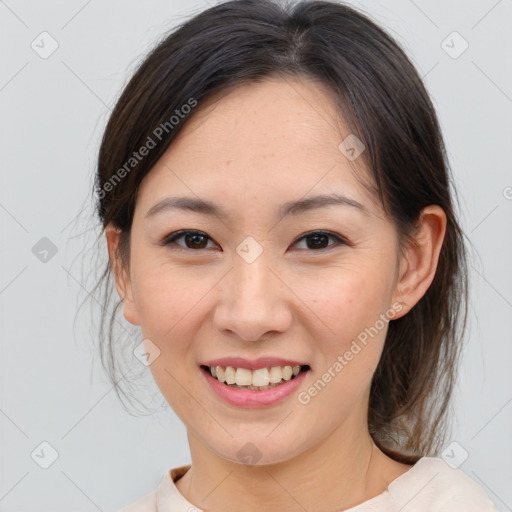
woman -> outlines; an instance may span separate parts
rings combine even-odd
[[[148,55],[122,93],[108,122],[100,150],[96,183],[98,213],[108,243],[109,263],[103,278],[114,277],[126,321],[141,328],[143,341],[134,354],[148,366],[164,398],[187,427],[192,462],[166,472],[157,489],[122,510],[126,511],[256,510],[305,511],[496,511],[483,489],[440,454],[446,446],[446,421],[466,319],[467,276],[465,240],[454,211],[448,163],[435,111],[416,70],[396,42],[364,15],[341,3],[313,1],[282,7],[271,1],[224,2],[199,14],[170,34]],[[107,350],[113,383],[118,381],[113,353],[112,318]]]

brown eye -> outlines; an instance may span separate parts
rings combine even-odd
[[[207,247],[208,240],[211,240],[209,236],[204,233],[197,231],[188,230],[184,230],[172,234],[167,237],[162,241],[162,245],[168,246],[172,244],[180,246],[181,248],[193,250],[199,250],[206,249]],[[184,244],[180,243],[176,243],[176,240],[184,239]]]
[[[347,244],[347,242],[339,236],[333,233],[325,231],[315,231],[307,234],[301,237],[294,245],[302,241],[306,241],[306,249],[319,250],[326,249],[333,246],[341,244]],[[337,242],[329,245],[329,238],[333,239]]]
[[[161,243],[163,246],[169,246],[173,249],[180,250],[202,250],[213,247],[208,245],[208,242],[213,240],[207,234],[199,231],[191,230],[181,230],[166,237]],[[313,231],[304,235],[293,244],[305,243],[305,247],[300,248],[312,251],[321,251],[341,244],[346,245],[350,245],[347,241],[338,235],[327,231]],[[329,244],[329,239],[334,240],[334,243]],[[179,243],[177,241],[183,239],[183,242]]]

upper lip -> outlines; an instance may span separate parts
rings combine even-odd
[[[263,368],[282,366],[305,366],[308,364],[299,361],[275,357],[261,357],[257,359],[251,360],[241,357],[225,357],[208,361],[200,364],[208,366],[220,366],[225,367],[230,366],[234,368],[244,368],[252,370]]]

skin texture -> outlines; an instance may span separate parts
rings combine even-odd
[[[296,393],[280,404],[260,409],[244,409],[226,404],[211,391],[199,374],[202,361],[225,356],[282,356],[308,362],[312,369],[298,391],[306,390],[351,347],[351,343],[395,305],[394,319],[406,314],[423,295],[433,280],[447,221],[442,208],[433,205],[424,209],[417,225],[416,242],[400,255],[396,228],[358,177],[367,176],[359,159],[351,163],[337,147],[349,132],[337,118],[335,107],[323,85],[307,80],[272,79],[239,87],[199,107],[172,145],[143,181],[139,189],[131,235],[130,267],[123,267],[117,257],[118,231],[107,228],[108,248],[126,321],[141,326],[143,338],[150,338],[161,354],[149,367],[163,395],[187,428],[193,467],[176,483],[179,490],[193,505],[206,510],[230,512],[237,510],[323,511],[350,508],[383,492],[390,482],[411,468],[386,457],[374,444],[367,429],[367,411],[371,379],[380,359],[388,324],[308,403],[299,403]],[[145,220],[145,213],[162,198],[181,195],[209,200],[225,207],[231,217],[225,219],[192,212],[166,211]],[[363,203],[365,212],[349,206],[330,206],[280,218],[276,212],[282,203],[333,191]],[[166,247],[158,243],[170,234],[183,229],[200,230],[208,235],[199,249],[183,238]],[[247,236],[253,237],[264,251],[249,264],[235,250]],[[324,229],[350,241],[348,245],[328,237],[324,242],[329,248],[317,249],[303,234]],[[244,465],[236,453],[248,442],[255,444],[262,456],[252,468]]]

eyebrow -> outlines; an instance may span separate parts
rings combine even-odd
[[[160,201],[151,207],[146,214],[144,218],[150,218],[162,212],[173,210],[191,211],[197,213],[216,216],[227,220],[230,216],[228,211],[213,202],[190,197],[169,197]],[[341,205],[353,207],[364,213],[368,213],[367,208],[357,201],[348,197],[338,194],[330,194],[326,195],[321,195],[289,202],[282,204],[277,213],[281,217],[288,215],[298,215],[312,210],[335,205]]]

